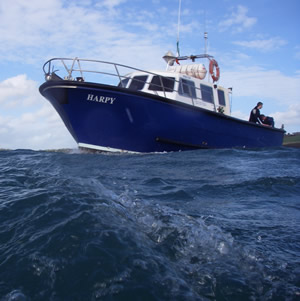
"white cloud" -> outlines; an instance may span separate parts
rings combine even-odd
[[[224,20],[219,23],[219,27],[220,31],[225,31],[230,29],[234,31],[235,32],[241,32],[253,26],[257,21],[257,19],[253,17],[247,17],[248,9],[246,6],[238,5],[236,9],[236,11],[233,11],[230,16],[229,16]]]
[[[52,107],[38,92],[38,83],[28,78],[23,74],[5,80],[0,83],[0,148],[8,148],[13,149],[20,148],[43,149],[50,149],[64,147],[77,147],[73,139],[66,129],[58,115]]]
[[[41,64],[41,60],[55,56],[99,58],[110,61],[125,63],[139,61],[148,67],[169,48],[161,41],[171,32],[166,24],[158,28],[156,24],[158,17],[155,12],[151,13],[131,11],[130,6],[124,12],[118,7],[126,2],[122,0],[94,2],[89,5],[87,1],[75,3],[61,0],[38,0],[28,1],[16,0],[9,3],[0,0],[0,62],[19,62],[33,64]],[[182,30],[190,30],[190,28],[186,29],[187,25]],[[144,60],[145,54],[148,59]]]
[[[234,44],[248,48],[256,49],[263,52],[271,51],[279,48],[287,44],[287,41],[282,39],[278,37],[275,37],[273,38],[261,40],[243,41],[237,41],[232,43]]]
[[[57,114],[50,105],[47,103],[41,106],[35,112],[33,108],[30,113],[25,113],[19,116],[8,115],[4,117],[0,115],[0,148],[16,149],[19,148],[28,148],[37,150],[42,149],[55,149],[64,147],[69,148],[75,148],[76,144],[71,136],[67,131]]]
[[[9,78],[1,82],[0,83],[0,104],[5,107],[28,106],[37,103],[39,97],[38,90],[38,86],[36,82],[32,80],[28,79],[26,74],[22,74],[11,78]]]
[[[235,95],[239,96],[243,96],[264,97],[276,100],[280,105],[290,105],[299,101],[298,91],[300,86],[300,76],[287,76],[276,70],[267,70],[257,67],[251,67],[249,68],[241,68],[235,71],[225,71],[222,76],[222,81],[225,82],[225,86],[233,85]]]
[[[127,2],[127,0],[103,0],[99,3],[96,4],[101,7],[106,7],[110,9],[114,8],[118,6],[123,3]]]
[[[249,68],[240,68],[235,71],[224,71],[222,75],[222,85],[229,87],[233,87],[233,96],[235,103],[239,101],[239,106],[248,107],[249,112],[258,100],[265,102],[264,110],[265,114],[274,116],[276,122],[276,126],[280,126],[284,123],[288,131],[292,132],[297,130],[300,126],[300,109],[298,92],[300,85],[300,76],[288,76],[283,74],[277,70],[267,70],[257,67],[253,67]],[[248,115],[240,112],[234,112],[233,115],[247,120]],[[251,99],[251,103],[249,103],[249,99]]]
[[[162,60],[158,62],[157,58],[161,58],[170,47],[166,42],[176,38],[176,32],[177,18],[169,19],[165,15],[177,10],[177,6],[166,12],[159,6],[153,12],[146,9],[137,12],[136,7],[127,5],[125,0],[86,1],[43,0],[34,0],[30,1],[16,0],[8,4],[4,1],[0,1],[0,62],[17,62],[35,65],[40,64],[42,60],[59,56],[92,58],[129,64],[143,68],[162,66]],[[199,29],[199,23],[190,20],[181,24],[181,33],[191,33]],[[183,10],[183,15],[189,11]],[[168,36],[172,37],[166,40]]]
[[[248,115],[250,114],[246,115],[245,113],[238,110],[231,112],[231,116],[244,120],[248,120],[249,116]]]
[[[291,133],[294,132],[299,131],[300,110],[300,103],[295,103],[288,106],[286,111],[282,112],[277,112],[271,113],[271,114],[277,122],[276,126],[279,127],[283,124],[286,130]]]

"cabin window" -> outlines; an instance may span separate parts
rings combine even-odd
[[[130,84],[129,89],[136,90],[141,90],[143,89],[148,77],[147,75],[143,75],[141,76],[137,76],[133,77],[133,78]]]
[[[206,85],[200,84],[200,87],[202,96],[202,100],[210,103],[214,103],[213,91],[212,87]]]
[[[178,92],[180,95],[189,97],[196,98],[195,83],[192,81],[181,78],[179,83],[179,87]]]
[[[149,90],[157,91],[161,91],[172,92],[174,88],[175,80],[175,78],[170,77],[154,76],[153,77],[149,86]]]
[[[124,78],[126,79],[123,79],[119,82],[118,87],[124,87],[124,89],[127,85],[128,84],[129,78]]]
[[[218,97],[219,105],[226,106],[225,99],[225,95],[223,90],[218,89]]]

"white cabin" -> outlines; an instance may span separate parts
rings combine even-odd
[[[131,90],[140,91],[164,97],[194,106],[203,108],[212,111],[230,115],[230,105],[229,94],[231,90],[203,80],[196,77],[187,75],[179,72],[175,69],[168,71],[159,71],[147,72],[137,71],[129,74],[124,77],[119,84],[120,87],[127,88]]]

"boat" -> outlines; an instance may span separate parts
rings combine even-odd
[[[53,106],[80,148],[97,151],[142,153],[180,151],[202,149],[245,148],[281,147],[285,131],[281,128],[275,128],[242,120],[231,116],[231,99],[232,89],[223,87],[218,84],[220,77],[220,69],[216,60],[206,53],[198,55],[183,56],[173,55],[170,51],[163,57],[167,64],[166,70],[153,71],[147,71],[116,63],[91,59],[69,58],[53,58],[44,63],[45,82],[40,86],[39,91]],[[197,60],[204,60],[208,63],[207,67]]]

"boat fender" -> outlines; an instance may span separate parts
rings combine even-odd
[[[220,76],[220,70],[218,64],[216,60],[212,59],[213,60],[210,60],[209,68],[209,72],[214,82],[217,82],[219,80]],[[216,75],[214,72],[214,66],[216,70]]]

